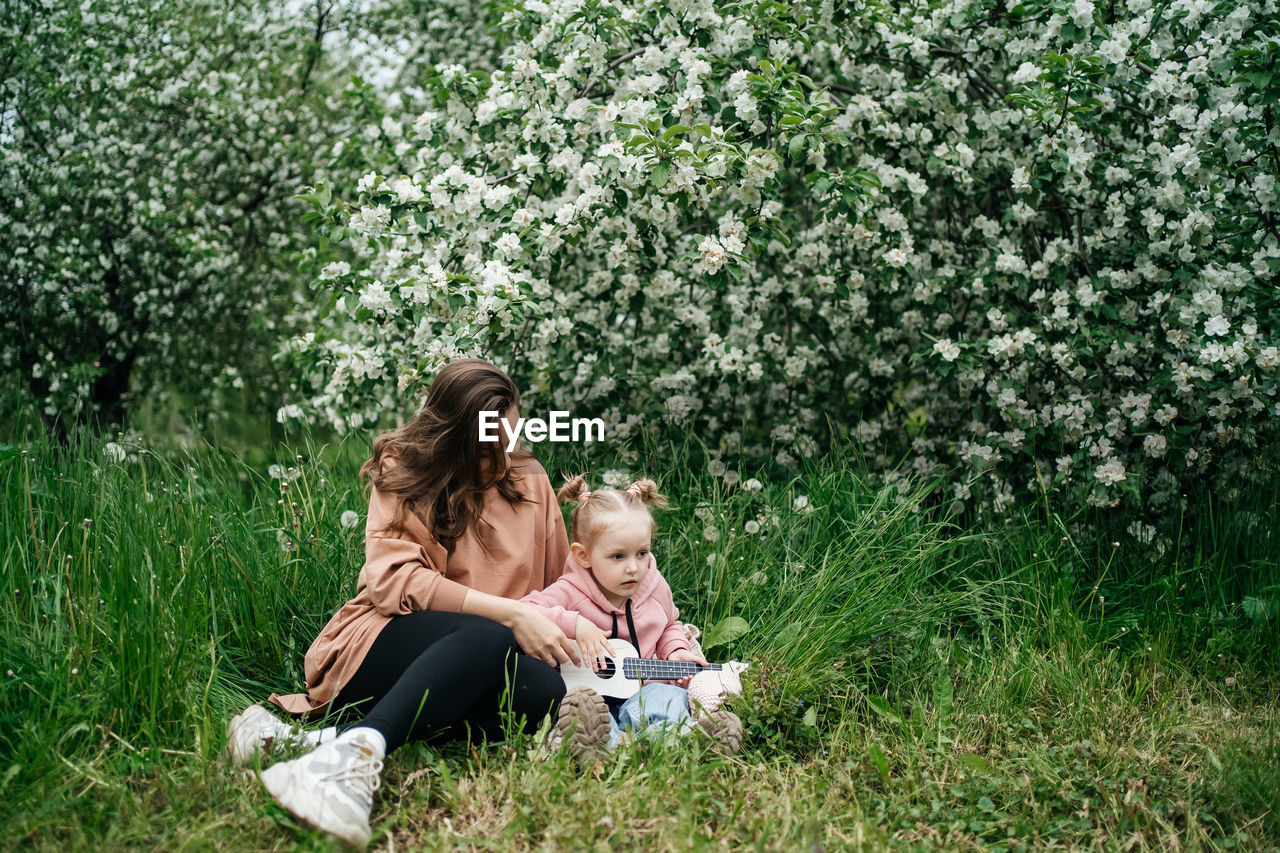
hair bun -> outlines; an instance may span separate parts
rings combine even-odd
[[[639,498],[641,502],[647,505],[652,504],[659,507],[669,506],[667,500],[659,491],[655,481],[648,478],[643,478],[632,483],[625,491]]]

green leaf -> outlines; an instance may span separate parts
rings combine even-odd
[[[1242,602],[1242,607],[1247,617],[1255,623],[1262,623],[1274,617],[1280,607],[1280,599],[1265,599],[1251,595],[1245,597]]]
[[[680,133],[688,132],[692,129],[687,126],[678,123],[669,128],[664,132],[663,137],[664,141],[669,141],[674,136]]]
[[[669,171],[669,165],[665,162],[660,162],[654,169],[650,177],[650,184],[656,189],[661,189],[667,184]]]
[[[787,648],[793,645],[799,638],[803,629],[802,623],[797,622],[792,622],[786,626],[773,637],[772,646],[779,649]]]
[[[802,719],[802,724],[808,728],[816,728],[817,714],[817,710],[816,706],[811,705],[806,711]]]
[[[327,300],[325,305],[320,312],[317,318],[318,320],[322,320],[329,316],[333,310],[339,298],[339,294],[336,292],[332,292]]]
[[[902,722],[902,715],[897,711],[883,698],[873,694],[867,696],[868,704],[878,713],[883,716],[898,722]]]
[[[804,150],[806,137],[802,134],[793,135],[788,144],[788,157],[793,160],[798,159]]]
[[[982,772],[991,772],[991,764],[979,755],[969,753],[961,755],[961,762],[972,770]]]
[[[751,627],[744,618],[736,616],[730,616],[716,623],[708,629],[702,644],[704,648],[708,649],[726,645],[739,637],[749,633]]]
[[[881,748],[875,744],[870,744],[868,748],[868,758],[880,777],[883,783],[887,785],[889,781],[889,765],[887,757]]]
[[[954,694],[952,682],[948,674],[944,672],[936,678],[933,687],[933,696],[934,704],[940,718],[946,720],[952,715]]]

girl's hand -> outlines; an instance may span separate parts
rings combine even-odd
[[[574,644],[552,620],[532,605],[516,603],[518,608],[512,618],[510,626],[521,649],[527,654],[554,666],[570,661],[577,665],[581,663],[577,648]]]
[[[671,653],[667,659],[674,661],[683,661],[696,663],[702,666],[709,666],[709,662],[702,657],[685,648]],[[690,676],[679,680],[677,683],[680,687],[687,689],[692,677]]]
[[[593,671],[598,672],[606,667],[606,661],[612,657],[612,649],[608,644],[605,636],[600,628],[579,614],[577,620],[575,631],[577,643],[581,650],[584,663],[589,663]]]

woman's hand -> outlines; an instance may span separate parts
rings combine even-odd
[[[533,605],[470,589],[464,597],[460,610],[465,613],[471,613],[491,619],[509,627],[513,632],[520,649],[526,654],[554,666],[571,660],[576,664],[580,663],[577,647],[551,619]]]
[[[582,654],[583,660],[589,663],[592,669],[597,672],[605,668],[607,660],[613,656],[613,652],[600,628],[579,614],[575,628],[576,640]]]
[[[703,666],[709,666],[708,661],[704,658],[687,649],[681,649],[669,654],[667,660],[693,662]],[[687,689],[692,677],[691,676],[679,680],[677,683],[680,687]]]
[[[577,665],[581,663],[577,647],[552,620],[532,605],[515,602],[517,607],[509,624],[521,649],[527,654],[554,666],[570,661]]]

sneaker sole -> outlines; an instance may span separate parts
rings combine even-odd
[[[586,688],[577,688],[565,696],[560,705],[556,728],[561,732],[564,743],[568,744],[571,752],[579,762],[588,765],[608,754],[609,739],[611,728],[608,706],[600,695]]]
[[[743,729],[740,719],[732,712],[719,710],[702,716],[697,721],[698,728],[707,739],[712,750],[723,757],[731,757],[737,754],[740,749],[743,736]]]

